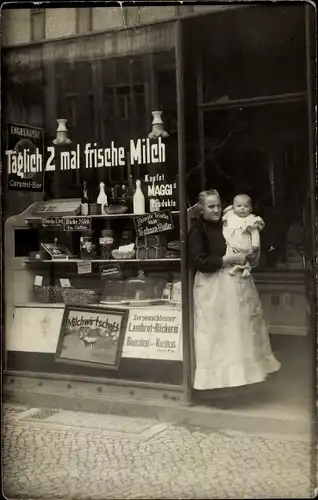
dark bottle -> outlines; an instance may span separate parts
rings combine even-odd
[[[127,190],[125,185],[122,185],[121,188],[121,197],[122,201],[126,203],[127,201]]]
[[[89,215],[89,203],[88,194],[87,185],[86,181],[84,181],[82,197],[81,202],[81,215]]]
[[[130,174],[129,178],[128,187],[126,194],[127,203],[128,207],[128,211],[129,213],[133,213],[133,202],[134,190],[132,177]]]

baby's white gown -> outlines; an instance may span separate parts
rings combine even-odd
[[[214,273],[205,273],[197,272],[194,281],[194,317],[196,365],[194,381],[194,389],[203,390],[247,385],[264,381],[268,374],[279,370],[280,364],[272,353],[269,336],[265,321],[261,302],[252,276],[242,278],[241,272],[231,276],[228,268],[224,268]],[[235,242],[240,246],[242,241],[237,238]]]

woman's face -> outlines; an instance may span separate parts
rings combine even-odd
[[[202,214],[204,219],[208,221],[219,221],[222,213],[221,202],[220,198],[216,195],[209,195],[204,199],[204,204],[202,208]]]

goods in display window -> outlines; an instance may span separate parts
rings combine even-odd
[[[86,236],[82,236],[80,239],[80,250],[81,258],[84,260],[92,259],[96,259],[97,257],[96,245],[92,243],[92,235],[88,235]]]
[[[111,259],[112,255],[112,252],[114,244],[114,231],[112,230],[101,230],[101,235],[99,239],[100,251],[100,255],[101,259],[107,260]]]
[[[141,184],[140,180],[136,180],[136,189],[133,198],[133,204],[134,214],[144,214],[145,212],[145,197],[141,189]]]
[[[107,196],[105,192],[105,185],[102,181],[100,184],[100,190],[99,194],[97,198],[97,204],[99,207],[99,213],[102,215],[106,215],[106,208],[108,205],[108,200]]]
[[[100,290],[93,290],[81,288],[62,288],[63,301],[67,304],[96,304],[100,302]]]
[[[89,213],[89,200],[88,195],[87,184],[88,183],[84,182],[82,199],[81,202],[81,215],[88,215]]]

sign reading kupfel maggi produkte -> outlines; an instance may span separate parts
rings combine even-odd
[[[162,307],[154,309],[144,308],[130,309],[127,325],[122,356],[126,358],[153,359],[164,360],[182,361],[182,319],[181,310],[175,308],[171,309]]]

